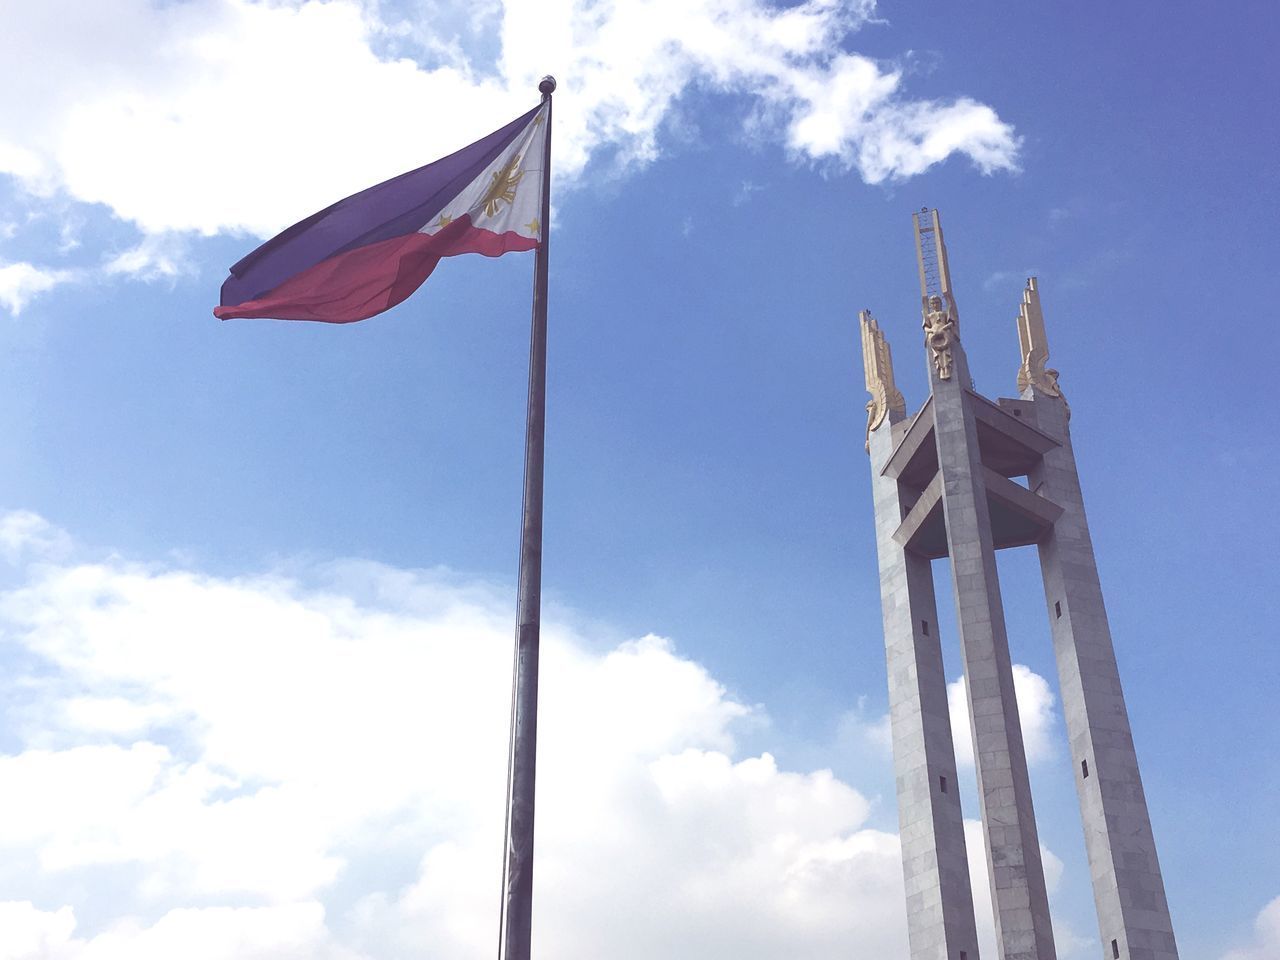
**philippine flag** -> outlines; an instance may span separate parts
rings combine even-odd
[[[546,226],[538,221],[542,205],[544,146],[549,103],[545,103],[481,140],[449,156],[348,197],[290,227],[232,266],[213,314],[219,318],[272,318],[344,323],[368,318],[403,301],[427,279],[441,258],[470,252],[491,256],[537,248]]]

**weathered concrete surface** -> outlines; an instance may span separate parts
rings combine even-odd
[[[964,350],[958,340],[952,344],[952,376],[942,379],[935,365],[930,365],[938,464],[943,480],[943,504],[963,657],[997,937],[1003,960],[1055,960],[1056,956],[1006,632],[973,399]]]
[[[1022,399],[1035,401],[1037,426],[1060,442],[1028,475],[1029,487],[1063,507],[1063,513],[1039,546],[1045,594],[1059,674],[1062,707],[1068,732],[1103,947],[1102,957],[1130,960],[1177,960],[1178,954],[1104,604],[1069,433],[1067,404],[1059,397],[1046,396],[1029,385]]]
[[[905,549],[893,537],[907,511],[898,480],[881,474],[894,451],[893,421],[887,420],[869,435],[884,626],[889,683],[891,721],[911,960],[978,960],[978,948],[941,648],[939,642],[935,596],[930,561]]]

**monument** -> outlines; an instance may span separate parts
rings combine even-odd
[[[988,400],[972,388],[938,212],[926,209],[914,215],[930,396],[912,418],[895,384],[889,344],[870,311],[859,314],[868,401],[866,447],[870,454],[911,960],[980,960],[930,561],[949,556],[963,661],[999,960],[1055,960],[1055,950],[994,551],[1035,544],[1038,550],[1103,949],[1109,960],[1176,960],[1178,956],[1091,543],[1069,431],[1070,411],[1049,358],[1036,278],[1028,280],[1016,320],[1022,361],[1017,375],[1018,399]]]

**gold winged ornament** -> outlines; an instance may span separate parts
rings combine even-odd
[[[905,400],[895,384],[892,365],[891,350],[877,322],[869,311],[863,310],[859,314],[863,354],[864,370],[866,389],[872,398],[866,403],[867,419],[865,450],[869,450],[870,436],[883,422],[890,410],[905,416]]]
[[[1058,384],[1058,370],[1046,368],[1049,352],[1040,302],[1037,278],[1028,278],[1016,322],[1018,330],[1022,359],[1017,379],[1017,386],[1020,394],[1032,387],[1048,396],[1062,398],[1063,394]]]

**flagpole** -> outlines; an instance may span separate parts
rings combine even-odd
[[[534,850],[534,825],[542,549],[548,276],[550,217],[551,98],[556,86],[554,77],[546,76],[538,84],[546,110],[543,146],[540,239],[535,256],[535,274],[531,333],[521,540],[520,547],[513,713],[512,717],[503,901],[498,960],[530,960]]]

